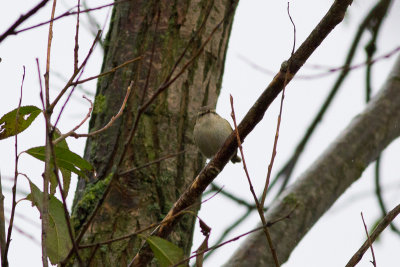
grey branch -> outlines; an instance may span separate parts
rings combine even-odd
[[[296,209],[288,220],[281,221],[270,228],[270,232],[277,251],[278,256],[281,263],[286,261],[295,247],[318,220],[344,192],[354,182],[358,179],[369,164],[374,161],[381,151],[400,135],[400,56],[381,90],[367,106],[363,112],[357,116],[353,120],[337,138],[297,181],[282,194],[280,198],[274,201],[265,215],[266,221],[271,221],[287,213],[293,206],[297,205]],[[266,243],[265,238],[260,232],[248,237],[225,266],[274,266],[274,262]]]

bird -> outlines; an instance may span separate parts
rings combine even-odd
[[[233,130],[229,122],[216,113],[215,109],[205,106],[206,107],[201,107],[198,113],[193,131],[194,141],[197,146],[202,154],[207,158],[211,158],[217,153]],[[237,148],[235,152],[231,158],[231,163],[236,163],[241,162],[241,158],[237,154]]]

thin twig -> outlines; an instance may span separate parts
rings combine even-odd
[[[243,199],[242,199],[231,193],[226,191],[227,190],[222,190],[223,189],[218,186],[214,183],[211,184],[211,190],[209,191],[220,191],[221,189],[221,195],[226,197],[240,205],[244,206],[249,209],[252,210],[258,209],[256,208],[258,207],[254,204],[252,204]],[[266,210],[267,209],[264,209],[264,213]]]
[[[55,106],[68,89],[72,84],[77,75],[79,74],[82,69],[86,64],[94,49],[96,44],[100,38],[101,36],[101,32],[103,32],[99,30],[93,42],[91,47],[88,52],[86,57],[82,63],[78,68],[71,76],[67,83],[64,87],[56,97],[49,107],[49,111],[53,111],[53,110]]]
[[[77,14],[77,12],[75,11],[71,11],[76,7],[73,7],[73,8],[54,18],[41,23],[36,24],[32,26],[27,27],[20,30],[16,31],[13,33],[14,35],[22,32],[26,31],[45,25],[62,18],[65,17]],[[80,11],[80,14],[87,13],[93,11],[102,9],[108,7],[112,6],[125,2],[130,1],[128,0],[119,0],[121,1],[116,1],[112,3],[107,4],[93,8],[91,8],[83,10]]]
[[[36,13],[39,10],[43,7],[45,6],[45,4],[50,0],[43,0],[40,2],[27,13],[25,15],[21,15],[18,20],[13,23],[0,37],[0,43],[7,37],[10,35],[13,35],[18,33],[15,30],[16,28],[26,20]]]
[[[87,120],[89,118],[90,118],[92,110],[93,110],[93,104],[91,100],[84,95],[82,97],[87,100],[90,104],[90,107],[88,112],[84,119],[77,125],[71,130],[65,134],[63,134],[55,140],[53,141],[53,145],[55,145],[63,140],[69,136],[74,135],[76,130],[80,128]]]
[[[242,234],[235,237],[219,244],[211,247],[207,249],[200,251],[197,252],[191,256],[186,258],[175,264],[170,267],[175,267],[185,263],[189,261],[191,259],[207,252],[211,250],[214,250],[227,244],[237,240],[254,232],[270,227],[276,223],[286,219],[290,217],[291,213],[294,211],[297,206],[295,206],[288,214],[271,222],[267,222],[261,226]]]
[[[368,231],[367,226],[364,219],[363,214],[361,211],[361,216],[363,223],[364,227],[367,237],[368,244],[371,250],[372,258],[373,259],[372,262],[373,266],[376,267],[376,261],[374,252],[372,244]]]
[[[79,31],[80,13],[80,0],[78,0],[77,9],[77,17],[76,28],[75,39],[74,56],[74,72],[76,72],[78,68],[79,56],[78,57],[79,47]]]
[[[346,267],[352,267],[356,265],[361,259],[370,246],[370,242],[372,244],[382,232],[396,217],[400,212],[400,204],[393,209],[385,216],[382,219],[379,223],[375,228],[370,236],[370,241],[366,240],[356,253],[355,253],[346,265]]]
[[[235,132],[238,145],[242,159],[243,167],[249,184],[250,190],[256,204],[257,210],[259,214],[261,221],[263,225],[266,225],[266,222],[263,210],[263,206],[261,206],[255,193],[248,171],[244,155],[240,137],[239,134],[236,121],[234,108],[233,99],[232,95],[230,95],[231,111],[231,116],[233,120],[234,126],[234,130]],[[271,237],[269,231],[266,226],[265,228],[264,226],[263,230],[266,236],[269,247],[274,260],[275,266],[278,267],[280,266],[276,250]]]
[[[246,212],[235,220],[230,226],[226,228],[220,236],[215,243],[216,244],[223,242],[223,241],[228,234],[241,224],[254,210],[254,209],[247,208]],[[204,261],[209,257],[216,251],[214,250],[212,250],[204,256]]]
[[[79,80],[75,82],[71,83],[71,85],[76,85],[84,83],[94,79],[102,77],[110,74],[115,72],[115,71],[128,65],[129,64],[134,62],[143,58],[143,56],[140,56],[133,59],[127,61],[115,67],[110,70],[94,76],[87,78],[83,80]]]
[[[49,227],[49,187],[51,172],[51,147],[50,145],[52,137],[51,131],[51,115],[52,111],[53,110],[49,109],[50,104],[49,85],[49,80],[51,52],[51,47],[53,35],[53,21],[50,21],[49,28],[47,48],[46,71],[44,75],[45,88],[45,92],[44,99],[42,97],[42,104],[45,108],[43,110],[43,114],[45,119],[46,129],[45,164],[45,170],[43,174],[43,196],[41,212],[42,222],[42,234],[41,238],[42,244],[42,262],[44,267],[48,267],[47,244],[47,231]],[[53,0],[53,4],[51,14],[51,20],[54,18],[57,0]]]
[[[69,93],[61,108],[61,109],[58,115],[55,123],[53,127],[53,130],[55,130],[57,126],[59,121],[60,121],[62,113],[64,112],[66,106],[69,102],[74,92],[77,87],[77,85],[72,85],[71,83],[72,88]],[[84,72],[84,68],[86,67],[86,63],[85,65],[82,65],[82,67],[78,73],[79,73],[77,80],[79,80],[83,74]],[[74,71],[76,71],[78,70],[74,68]]]
[[[168,222],[168,220],[164,221],[163,219],[163,221],[156,223],[154,223],[144,228],[129,234],[116,238],[111,239],[104,241],[99,242],[85,245],[80,245],[79,248],[87,248],[95,246],[103,245],[108,244],[130,238],[144,232],[153,228],[159,227],[159,226]],[[217,192],[208,198],[204,200],[199,203],[194,203],[174,216],[174,218],[179,216],[183,214],[183,213],[187,213],[192,207],[198,206],[210,200],[216,196],[220,191],[217,191]]]
[[[184,153],[188,151],[184,150],[173,154],[167,155],[153,161],[152,161],[140,166],[132,168],[128,170],[123,171],[119,173],[120,176],[136,171],[140,169],[145,168],[149,166],[163,161],[167,159],[175,157]]]
[[[5,260],[5,249],[6,243],[5,226],[5,222],[4,203],[4,196],[2,192],[2,186],[1,179],[2,181],[1,172],[0,170],[0,249],[2,266],[6,266],[8,265],[3,263],[7,262]]]
[[[287,85],[289,79],[290,61],[287,66],[284,83],[283,84],[280,106],[277,122],[276,132],[275,135],[273,148],[271,157],[270,162],[268,166],[268,170],[265,184],[261,200],[261,207],[264,207],[266,197],[268,189],[273,166],[277,151],[277,146],[279,135],[280,126],[282,115],[283,106],[285,94],[285,89]],[[287,8],[287,12],[291,22],[293,26],[293,44],[291,54],[292,57],[295,51],[296,39],[296,27],[290,14],[289,6],[289,2],[288,1]]]
[[[386,206],[382,195],[382,189],[380,183],[380,169],[381,155],[379,155],[376,160],[375,165],[375,194],[377,198],[379,205],[380,211],[381,209],[382,216],[384,216],[388,213],[387,212]],[[394,225],[396,224],[391,223],[390,226],[391,230],[395,233],[399,235],[400,235],[400,230]]]
[[[14,230],[20,234],[21,235],[31,240],[35,245],[39,246],[41,245],[39,240],[38,240],[32,235],[24,229],[21,228],[16,224],[13,225],[13,230]],[[2,265],[2,267],[6,266],[8,265]],[[6,220],[7,222],[9,221],[7,220]],[[17,203],[18,205],[18,202]]]
[[[72,134],[75,138],[92,136],[100,133],[111,127],[114,122],[122,115],[124,110],[131,91],[131,89],[133,85],[133,81],[132,80],[129,86],[128,86],[126,94],[123,102],[120,109],[116,115],[112,117],[108,123],[102,128],[93,132],[92,132],[85,134]]]
[[[373,65],[383,60],[390,58],[400,51],[400,46],[397,46],[388,52],[384,53],[384,54],[372,59],[363,62],[348,66],[345,65],[337,67],[330,67],[325,71],[320,73],[314,74],[310,74],[297,75],[293,78],[297,80],[302,80],[315,79],[322,78],[334,74],[339,71],[349,71],[354,70],[365,67],[369,65]],[[261,66],[242,55],[240,53],[237,57],[254,69],[258,71],[271,76],[275,74],[272,70],[266,69],[265,67]],[[311,65],[306,65],[303,67],[310,66]]]
[[[8,266],[8,252],[11,240],[11,236],[12,232],[16,206],[17,202],[16,201],[16,192],[18,176],[19,175],[18,168],[19,157],[18,150],[18,134],[19,116],[20,108],[22,103],[23,91],[23,86],[25,78],[25,66],[23,66],[23,73],[21,85],[20,90],[20,95],[17,112],[16,111],[15,130],[15,158],[14,179],[14,183],[12,189],[12,205],[10,218],[8,230],[6,243],[4,249],[2,246],[2,266]],[[4,221],[4,208],[3,210],[3,223]],[[2,194],[1,196],[3,199],[4,197]],[[4,231],[5,229],[0,230]]]

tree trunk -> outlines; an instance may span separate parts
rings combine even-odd
[[[289,257],[292,251],[314,224],[349,187],[360,177],[362,173],[393,140],[400,136],[400,57],[399,57],[384,86],[377,96],[369,103],[364,112],[357,116],[344,131],[328,148],[319,158],[293,185],[283,192],[280,198],[273,202],[265,215],[266,220],[271,222],[290,214],[290,218],[280,221],[269,228],[280,262],[285,262]],[[261,231],[248,237],[225,266],[275,266],[274,262],[264,235]]]
[[[215,106],[221,85],[227,46],[235,7],[231,0],[202,1],[159,1],[133,0],[116,5],[113,11],[110,28],[105,41],[105,52],[102,72],[109,70],[135,57],[142,56],[141,60],[100,79],[98,83],[94,111],[90,123],[90,132],[102,128],[119,110],[124,98],[128,86],[133,80],[133,88],[122,117],[115,121],[113,125],[101,134],[88,138],[84,155],[95,167],[98,175],[89,181],[79,179],[73,207],[73,218],[76,231],[79,231],[103,193],[111,179],[110,190],[80,244],[89,244],[119,237],[139,230],[162,219],[182,192],[199,172],[204,164],[204,159],[193,145],[192,134],[195,116],[199,108],[204,105]],[[90,266],[126,266],[139,249],[143,241],[138,235],[124,240],[86,249],[81,252],[84,263],[88,263],[91,253],[96,252],[90,262]],[[201,46],[210,36],[212,31],[223,18],[225,19],[202,52],[174,83],[167,90],[160,94],[141,116],[132,141],[128,142],[126,153],[119,164],[129,134],[138,115],[138,110],[156,91],[163,83],[187,45],[190,43],[185,55],[172,76],[176,75],[182,68],[199,50]],[[175,244],[184,249],[186,256],[190,251],[195,219],[193,215],[185,215],[170,238]],[[115,175],[130,169],[183,150],[187,152],[139,170],[120,175]]]

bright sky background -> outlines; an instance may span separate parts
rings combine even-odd
[[[229,93],[234,97],[237,118],[239,122],[271,80],[272,76],[257,70],[241,59],[243,57],[266,69],[277,72],[282,62],[290,56],[293,39],[293,30],[286,11],[287,1],[248,0],[241,2],[236,13],[226,61],[222,92],[218,101],[217,112],[230,121]],[[361,210],[369,228],[381,216],[374,196],[373,169],[370,165],[358,182],[353,185],[312,229],[295,249],[285,267],[310,266],[343,266],[364,241],[365,234],[360,215]],[[17,107],[23,70],[25,65],[26,71],[22,104],[40,106],[38,78],[35,58],[39,58],[42,75],[45,71],[48,26],[39,28],[9,37],[0,44],[0,79],[2,83],[0,102],[0,116]],[[305,80],[295,79],[287,87],[276,160],[274,166],[275,173],[289,157],[329,91],[338,73],[322,78]],[[365,68],[359,68],[350,74],[306,149],[295,170],[293,181],[313,163],[330,143],[364,107]],[[375,1],[367,0],[356,0],[350,8],[344,22],[335,29],[311,57],[299,75],[322,72],[306,66],[313,64],[336,67],[343,64],[345,56],[360,22]],[[15,266],[41,266],[39,213],[25,200],[18,204],[13,238],[10,249],[10,265]],[[247,163],[256,192],[262,191],[273,144],[279,101],[275,101],[262,121],[244,142],[244,149]],[[75,17],[67,17],[55,23],[51,67],[51,95],[55,96],[73,70],[73,51],[75,28]],[[217,240],[222,230],[244,213],[244,209],[219,194],[203,206],[199,215],[212,228],[210,244]],[[327,11],[332,1],[317,1],[291,2],[290,11],[297,28],[297,48]],[[382,157],[382,181],[386,206],[391,209],[400,202],[399,165],[400,142],[396,140]],[[7,218],[10,211],[11,189],[14,170],[14,137],[0,141],[0,165]],[[382,55],[400,45],[400,35],[397,30],[400,23],[400,3],[395,1],[380,33],[377,56]],[[252,202],[252,198],[241,165],[229,164],[215,182],[226,190]],[[374,245],[378,266],[392,266],[398,259],[400,239],[387,229]],[[81,98],[83,92],[78,90],[64,111],[59,127],[64,133],[79,123],[88,110],[88,103]],[[44,144],[43,118],[39,116],[29,129],[18,136],[18,152]],[[1,33],[23,13],[30,9],[37,1],[8,1],[6,8],[0,9],[0,29]],[[27,155],[21,155],[19,171],[28,175],[37,185],[41,186],[43,164]],[[384,82],[396,56],[375,64],[373,70],[373,94],[377,92]],[[225,262],[240,244],[241,240],[218,249],[205,266],[219,266]],[[88,23],[87,18],[82,16],[80,40],[80,60],[82,61],[94,38],[85,27]],[[102,62],[102,51],[97,47],[82,77],[88,77],[99,73]],[[254,228],[260,219],[255,212],[237,229],[231,233],[230,238]],[[20,28],[47,20],[50,16],[51,3],[26,22]],[[70,150],[83,155],[86,139],[69,139]],[[25,177],[19,175],[17,200],[24,198],[29,190]],[[365,59],[364,46],[370,39],[366,33],[353,63],[362,63]],[[101,25],[107,25],[108,8],[92,13]],[[58,2],[57,14],[63,13],[66,9],[75,5],[75,1],[63,1]],[[198,247],[202,238],[200,232],[196,229],[193,248]],[[358,266],[371,266],[369,251]],[[96,82],[89,82],[83,87],[94,95]],[[88,1],[91,8],[109,1]],[[73,195],[72,190],[68,198],[71,207]],[[80,132],[86,132],[88,127],[85,123]],[[76,179],[70,186],[75,187]]]

